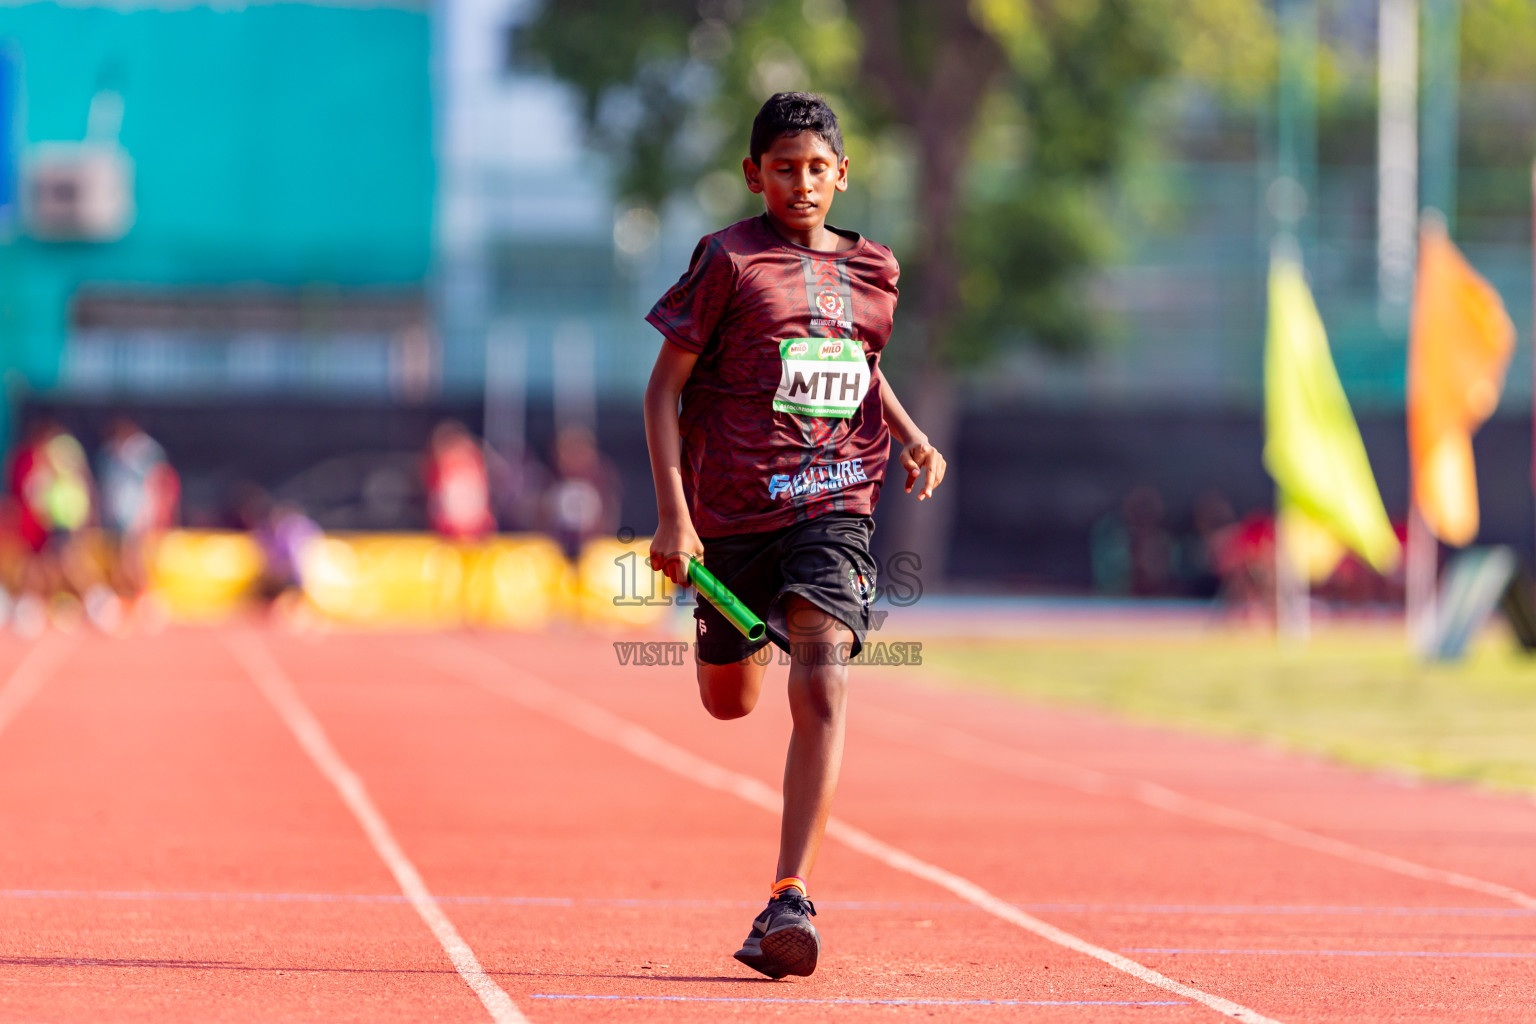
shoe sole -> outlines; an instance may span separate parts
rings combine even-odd
[[[785,972],[780,966],[761,954],[751,955],[739,952],[733,955],[738,961],[771,979],[776,980],[785,976]]]
[[[808,976],[813,973],[817,965],[819,954],[819,939],[814,929],[808,925],[804,927],[791,927],[780,929],[765,936],[761,941],[761,948],[765,959],[770,960],[779,972],[769,976],[780,977],[785,975]]]

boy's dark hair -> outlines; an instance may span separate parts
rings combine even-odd
[[[753,122],[749,146],[750,157],[754,164],[760,164],[761,156],[779,137],[809,131],[819,135],[833,151],[840,161],[844,155],[844,144],[836,115],[822,98],[814,94],[802,92],[776,93],[764,103]]]

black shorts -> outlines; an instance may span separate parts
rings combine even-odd
[[[786,633],[785,596],[795,593],[844,623],[856,637],[849,658],[858,655],[869,629],[870,605],[876,587],[876,567],[868,549],[874,522],[867,514],[830,513],[773,531],[705,538],[704,565],[754,613]],[[750,657],[770,641],[751,642],[700,594],[695,611],[698,658],[708,664],[732,664]]]

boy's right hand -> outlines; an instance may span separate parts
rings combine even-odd
[[[650,544],[649,563],[653,570],[663,572],[666,577],[679,586],[688,586],[688,564],[690,559],[695,558],[702,560],[704,547],[690,520],[685,517],[678,520],[662,520]]]

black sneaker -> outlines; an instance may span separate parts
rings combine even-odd
[[[789,975],[810,976],[816,968],[820,945],[818,933],[809,920],[816,912],[813,903],[796,889],[792,888],[770,900],[765,909],[754,921],[750,932],[741,949],[733,955],[740,961],[774,980]]]

